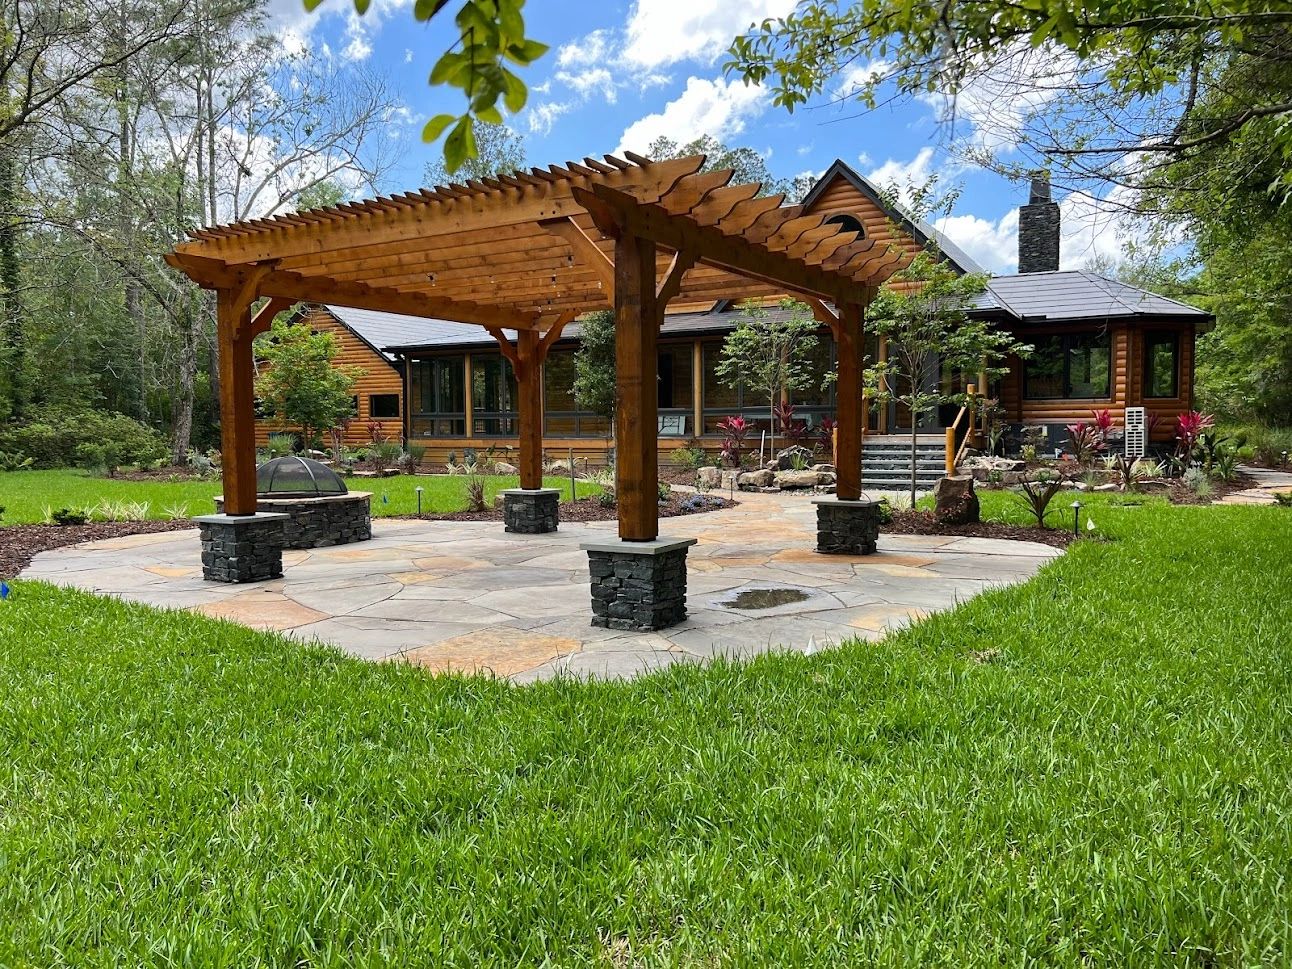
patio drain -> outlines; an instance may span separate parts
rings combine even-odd
[[[731,600],[721,603],[728,608],[746,610],[761,610],[806,601],[811,596],[802,589],[792,588],[758,588],[739,591]]]

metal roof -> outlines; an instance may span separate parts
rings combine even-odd
[[[1210,319],[1210,314],[1197,308],[1085,270],[1066,270],[999,276],[990,279],[987,289],[974,302],[975,315],[1000,316],[1020,322],[1071,322],[1142,317],[1173,318],[1201,322]]]

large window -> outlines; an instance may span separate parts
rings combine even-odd
[[[693,409],[694,392],[692,379],[693,371],[693,348],[691,343],[660,346],[658,351],[657,388],[658,426],[660,436],[689,437],[695,435]]]
[[[1147,332],[1144,337],[1144,395],[1149,398],[1175,398],[1179,396],[1178,364],[1179,352],[1179,338],[1176,332]]]
[[[413,438],[465,436],[465,399],[464,356],[449,356],[426,359],[414,359],[409,362],[411,399],[410,404],[411,431]]]
[[[755,433],[770,429],[770,402],[758,391],[747,388],[731,388],[715,374],[722,352],[722,343],[704,343],[703,348],[703,434],[720,434],[716,425],[728,416],[739,414],[752,424]],[[791,393],[790,398],[795,407],[795,420],[805,421],[811,430],[819,427],[823,418],[834,414],[837,407],[834,381],[826,383],[826,377],[835,369],[835,345],[827,334],[820,334],[810,356],[809,369],[811,376],[808,385]]]
[[[1024,396],[1030,399],[1108,399],[1110,394],[1111,360],[1111,337],[1106,331],[1037,337],[1034,341],[1035,350],[1024,366]]]
[[[572,392],[576,378],[575,351],[563,349],[550,351],[543,366],[545,434],[552,437],[609,437],[610,423],[608,419],[579,409]]]
[[[517,390],[515,375],[509,361],[500,354],[472,354],[471,362],[472,382],[472,436],[511,436],[518,433]]]

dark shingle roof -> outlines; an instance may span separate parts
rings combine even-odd
[[[993,277],[975,303],[976,315],[1002,316],[1020,321],[1068,322],[1141,317],[1186,319],[1201,322],[1211,317],[1205,311],[1084,270],[1069,270]]]

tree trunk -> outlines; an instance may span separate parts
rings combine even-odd
[[[910,457],[911,479],[911,489],[910,494],[912,511],[915,507],[917,488],[917,439],[918,433],[917,420],[913,407],[911,413],[911,448]]]
[[[7,145],[0,153],[0,361],[7,376],[0,388],[7,396],[8,409],[15,415],[20,414],[25,403],[24,382],[24,355],[25,345],[20,294],[20,268],[16,219],[17,169],[12,155]]]
[[[173,416],[172,437],[172,463],[176,465],[186,464],[191,437],[194,408],[194,390],[197,366],[197,346],[201,315],[199,309],[190,303],[181,318],[181,346],[178,371],[179,379]]]

